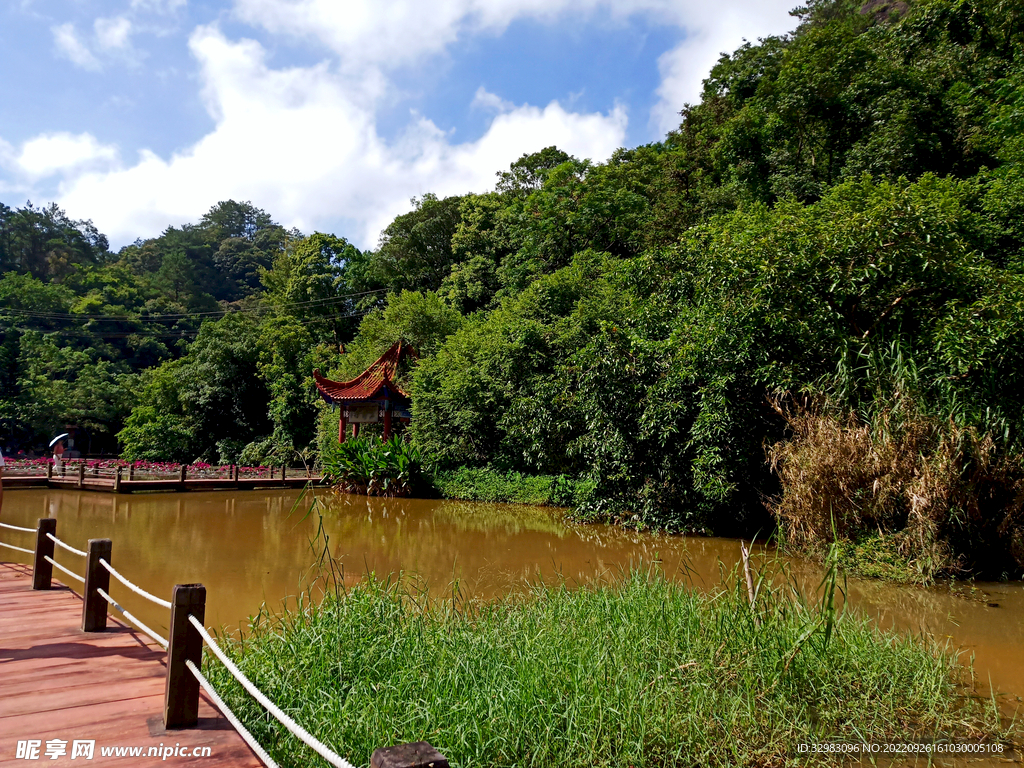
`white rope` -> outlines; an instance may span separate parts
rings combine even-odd
[[[185,664],[196,678],[200,685],[214,701],[217,706],[238,733],[268,768],[278,768],[276,763],[242,724],[222,700],[212,685],[202,674],[191,660],[186,659]]]
[[[119,573],[104,559],[100,557],[99,563],[112,575],[128,588],[132,591],[166,608],[171,608],[171,602],[159,598],[143,590],[128,580]]]
[[[169,642],[156,633],[112,599],[103,589],[97,588],[96,591],[109,603],[126,617],[130,621],[161,645],[165,649],[169,647]]]
[[[48,556],[44,556],[44,559],[50,563],[50,564],[66,574],[76,579],[84,584],[84,578],[64,567]]]
[[[237,667],[221,650],[199,621],[193,616],[189,614],[189,620],[207,643],[210,649],[245,689],[255,698],[291,732],[319,754],[329,763],[337,768],[355,768],[352,764],[340,757],[329,748],[310,734],[269,700]]]
[[[1,542],[0,541],[0,545],[11,549],[29,554],[34,556],[34,550],[24,548]]]
[[[65,543],[50,533],[46,533],[46,536],[56,544],[61,547],[79,556],[86,557],[87,552],[76,549]]]
[[[4,523],[0,523],[0,527],[12,530],[32,533],[36,531],[36,529],[22,527],[8,524]]]

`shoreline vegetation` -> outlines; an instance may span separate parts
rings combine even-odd
[[[288,230],[250,202],[222,201],[201,218],[115,251],[91,222],[73,221],[56,206],[0,207],[0,444],[8,454],[41,455],[53,436],[74,425],[76,450],[147,461],[255,466],[321,463],[348,490],[569,505],[577,518],[645,529],[749,538],[770,533],[792,551],[820,558],[836,544],[846,566],[867,575],[923,583],[955,578],[1018,579],[1024,572],[1024,92],[1024,5],[997,0],[812,0],[796,10],[794,33],[745,43],[715,63],[695,104],[680,105],[680,124],[660,140],[595,159],[573,157],[557,147],[540,147],[496,171],[494,189],[444,197],[426,193],[385,227],[376,246],[362,251],[338,235]],[[420,353],[395,375],[412,400],[410,425],[399,443],[337,448],[339,418],[314,392],[313,369],[337,381],[355,378],[400,339]]]
[[[353,589],[327,588],[322,599],[305,598],[277,613],[260,612],[239,639],[225,638],[228,653],[261,690],[340,754],[359,766],[379,745],[427,739],[456,766],[634,766],[835,764],[836,754],[798,754],[799,743],[968,741],[1012,746],[1011,724],[1002,719],[995,701],[965,686],[966,672],[950,649],[930,639],[889,634],[853,613],[835,610],[838,586],[833,560],[818,596],[809,601],[777,573],[759,572],[754,604],[736,576],[707,595],[668,579],[657,569],[638,569],[602,584],[571,589],[565,584],[534,584],[528,593],[484,603],[464,598],[456,583],[446,595],[427,595],[405,578],[368,576]],[[207,673],[249,730],[282,766],[319,765],[318,759],[263,712],[216,662],[207,659]]]

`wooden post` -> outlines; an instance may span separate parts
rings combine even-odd
[[[446,757],[427,742],[422,741],[375,749],[371,757],[370,764],[371,768],[449,768],[449,763]]]
[[[339,443],[343,443],[346,441],[347,421],[344,409],[342,406],[340,413],[339,420]]]
[[[164,724],[166,729],[194,727],[197,723],[200,687],[198,681],[185,664],[185,660],[191,660],[197,668],[201,667],[203,641],[201,636],[188,619],[191,613],[201,624],[205,623],[206,590],[202,584],[179,584],[174,587],[171,612],[164,711]]]
[[[111,564],[111,555],[112,543],[110,539],[90,539],[88,543],[83,605],[82,631],[95,632],[106,630],[107,602],[96,590],[102,589],[109,594],[110,573],[98,562],[101,558]]]
[[[46,476],[48,481],[52,479],[53,469],[53,465],[54,464],[50,463],[47,466],[47,472]]]
[[[135,466],[133,461],[129,466],[128,480],[134,480],[134,474]]]
[[[239,478],[239,469],[238,465],[233,465],[232,470],[233,480],[237,486]]]
[[[84,460],[79,464],[78,483],[77,488],[84,488],[84,480],[86,468]]]
[[[113,489],[114,493],[120,493],[120,486],[122,478],[122,469],[119,465],[116,469],[114,480]]]
[[[287,464],[283,464],[281,470],[281,479],[283,483],[286,479]]]
[[[46,536],[47,532],[55,536],[57,519],[47,518],[38,519],[38,524],[33,569],[33,590],[49,590],[51,586],[52,575],[53,569],[51,563],[44,559],[47,556],[53,559],[55,548],[54,541]]]

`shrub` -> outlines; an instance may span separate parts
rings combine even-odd
[[[355,438],[336,444],[320,457],[324,478],[346,492],[373,496],[396,497],[410,495],[421,482],[420,456],[417,448],[396,435],[384,442],[373,438]]]
[[[592,489],[592,483],[572,479],[564,475],[527,475],[517,472],[502,472],[493,468],[470,468],[465,467],[456,470],[435,472],[431,478],[434,488],[442,497],[477,501],[498,502],[575,507],[582,503]]]

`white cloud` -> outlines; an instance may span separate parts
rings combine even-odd
[[[701,82],[722,51],[735,49],[743,38],[787,32],[795,24],[787,12],[793,0],[729,0],[716,4],[685,0],[285,0],[234,0],[236,17],[265,29],[272,36],[286,33],[331,51],[330,60],[315,66],[276,69],[266,64],[264,47],[252,40],[228,40],[215,25],[195,29],[189,47],[199,66],[203,101],[216,127],[192,146],[167,158],[143,150],[134,166],[119,166],[109,146],[88,162],[61,166],[60,202],[75,216],[93,218],[117,243],[160,232],[168,223],[194,220],[219,200],[231,198],[252,200],[284,223],[307,231],[343,220],[354,221],[361,230],[350,234],[363,246],[375,244],[378,232],[394,215],[408,209],[408,198],[430,190],[442,195],[492,189],[495,173],[523,154],[554,144],[577,156],[602,160],[624,141],[628,115],[622,107],[605,114],[574,113],[570,102],[553,102],[544,107],[514,104],[480,87],[470,106],[494,115],[483,137],[460,145],[431,122],[416,115],[399,140],[387,143],[377,132],[377,113],[384,105],[393,106],[399,96],[390,79],[391,69],[419,63],[467,35],[498,35],[516,19],[528,18],[545,22],[588,19],[613,24],[641,14],[651,22],[678,28],[685,39],[659,59],[661,81],[649,122],[660,134],[679,125],[678,109],[699,97]],[[95,52],[129,54],[135,12],[172,12],[186,0],[131,0],[130,16],[96,20],[94,49],[89,50],[69,24],[53,30],[64,53],[81,66],[99,67]],[[56,173],[37,160],[34,173]]]
[[[74,25],[70,23],[65,23],[51,29],[58,52],[63,56],[84,69],[95,70],[100,70],[100,62],[89,49],[80,39]]]
[[[439,53],[460,37],[471,34],[500,34],[513,20],[526,18],[549,22],[561,18],[597,17],[612,22],[642,15],[658,23],[675,26],[685,34],[685,39],[658,60],[662,80],[657,93],[659,100],[651,114],[651,123],[659,136],[679,125],[678,113],[685,103],[698,101],[702,82],[723,51],[733,51],[743,40],[788,33],[796,25],[789,12],[796,0],[725,0],[715,3],[692,0],[448,0],[442,3],[419,0],[355,0],[341,4],[335,0],[236,0],[236,13],[245,20],[275,33],[286,33],[316,40],[334,51],[345,65],[356,68],[371,63],[386,69],[409,64],[425,56]]]
[[[503,99],[497,95],[488,91],[481,85],[475,93],[474,98],[471,104],[473,108],[496,112],[507,112],[512,110],[515,106],[513,103]]]
[[[236,14],[245,21],[261,26],[273,33],[286,33],[318,40],[338,54],[346,62],[371,63],[385,67],[401,66],[427,55],[441,52],[461,35],[482,33],[499,34],[514,20],[528,18],[549,22],[571,13],[576,20],[595,14],[614,20],[642,13],[667,23],[682,24],[688,11],[679,0],[443,0],[431,2],[423,0],[351,0],[345,3],[334,0],[236,0]]]
[[[759,37],[786,34],[795,27],[795,21],[788,13],[793,5],[793,0],[731,0],[731,2],[694,6],[692,15],[684,24],[687,34],[686,38],[674,48],[661,56],[658,63],[662,80],[657,91],[660,100],[652,109],[651,120],[660,135],[679,126],[680,120],[679,112],[686,103],[699,102],[703,82],[723,52],[732,52],[741,45],[744,39],[755,40]]]
[[[97,42],[100,47],[107,50],[115,49],[120,50],[127,49],[130,45],[130,37],[132,30],[132,21],[122,16],[110,18],[97,18],[94,22],[94,28]]]
[[[23,143],[20,153],[7,152],[6,165],[22,175],[32,178],[39,178],[61,173],[79,171],[85,168],[109,168],[117,162],[118,154],[115,147],[102,144],[92,135],[86,133],[75,135],[61,132],[41,135]],[[2,158],[2,147],[0,147],[0,161]]]
[[[157,234],[170,223],[194,220],[218,201],[230,198],[251,200],[287,225],[308,231],[341,218],[357,221],[362,231],[350,234],[363,246],[375,245],[379,231],[395,215],[408,209],[409,198],[430,191],[445,195],[492,189],[495,173],[523,154],[554,144],[577,156],[603,159],[623,143],[627,119],[622,108],[607,114],[576,114],[553,102],[545,107],[505,105],[479,140],[452,146],[446,134],[428,120],[419,119],[394,143],[385,142],[376,131],[374,105],[378,87],[340,75],[327,64],[277,70],[266,65],[263,47],[251,40],[232,42],[214,27],[199,27],[190,40],[191,50],[201,66],[205,104],[217,123],[215,129],[190,148],[167,159],[145,151],[134,166],[105,172],[91,171],[68,179],[62,186],[59,202],[75,217],[92,218],[116,242],[130,241],[140,234]]]
[[[153,13],[168,14],[186,6],[188,0],[131,0],[130,7],[134,10],[147,11]]]

